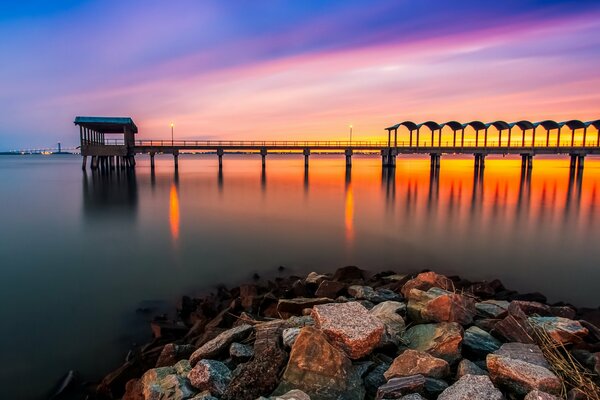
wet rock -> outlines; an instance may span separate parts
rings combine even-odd
[[[169,343],[164,346],[160,354],[156,364],[156,367],[170,366],[174,364],[178,361],[188,357],[194,352],[195,348],[193,345],[178,345],[173,343]]]
[[[425,378],[421,375],[413,375],[413,376],[394,378],[390,379],[387,383],[379,387],[376,396],[376,400],[387,399],[393,399],[400,398],[404,395],[409,394],[422,392],[425,384]]]
[[[226,365],[219,361],[211,360],[200,360],[193,368],[188,375],[188,377],[193,387],[201,391],[208,390],[211,394],[219,396],[222,395],[231,379],[231,372]]]
[[[463,325],[470,324],[475,314],[475,303],[473,299],[459,294],[450,292],[436,287],[433,287],[426,291],[415,289],[410,290],[408,294],[408,302],[407,311],[410,318],[417,322],[457,322]]]
[[[536,328],[543,329],[555,342],[564,344],[577,343],[589,334],[589,330],[582,326],[580,322],[560,317],[529,317],[528,322]]]
[[[430,377],[426,377],[424,387],[425,392],[434,396],[437,396],[443,392],[449,386],[447,382],[441,379],[432,378]]]
[[[244,344],[233,342],[229,349],[229,354],[232,359],[236,362],[244,362],[249,360],[254,355],[254,351],[252,347]]]
[[[486,300],[475,304],[476,311],[478,315],[488,318],[492,318],[497,319],[504,318],[508,313],[508,308],[510,304],[508,301],[500,300]]]
[[[534,390],[530,392],[524,397],[524,400],[560,400],[560,398],[550,394],[538,390]]]
[[[325,275],[319,274],[315,272],[312,272],[308,274],[308,275],[305,279],[305,284],[314,286],[315,289],[324,281],[328,279],[329,278]]]
[[[507,342],[517,342],[529,344],[534,344],[534,334],[524,311],[517,307],[509,307],[509,313],[505,318],[497,322],[494,326],[492,333],[503,338]]]
[[[475,355],[484,356],[497,350],[501,347],[502,343],[487,332],[476,326],[472,326],[464,331],[463,348],[468,352]]]
[[[288,328],[283,331],[282,336],[283,343],[286,348],[291,348],[296,339],[300,332],[300,328]]]
[[[420,351],[408,349],[394,359],[393,363],[384,375],[386,379],[415,375],[419,374],[427,377],[438,378],[442,378],[448,375],[450,371],[449,363],[442,359],[434,357],[427,353]]]
[[[331,280],[344,282],[348,283],[352,283],[361,282],[367,279],[367,273],[359,268],[355,266],[348,266],[337,269]]]
[[[358,385],[362,382],[356,375],[351,362],[344,352],[333,346],[324,333],[314,327],[303,327],[292,348],[288,363],[284,373],[282,381],[275,393],[285,393],[292,389],[299,389],[315,399],[334,399],[338,398],[351,399],[363,399],[365,389]]]
[[[279,299],[277,306],[277,313],[284,319],[290,316],[297,315],[301,315],[303,310],[307,308],[311,308],[316,305],[324,304],[333,302],[333,300],[329,298],[296,298],[292,299]]]
[[[187,379],[175,374],[175,370],[171,367],[162,367],[148,370],[140,380],[143,395],[145,400],[186,400],[190,399],[196,394],[196,390],[190,385],[190,381]]]
[[[488,376],[480,375],[464,375],[455,383],[442,392],[438,399],[439,400],[470,400],[475,399],[498,400],[504,400],[504,396],[502,394],[493,384]]]
[[[317,289],[315,293],[315,297],[335,298],[343,292],[346,288],[346,284],[341,282],[324,280],[320,284]]]
[[[253,330],[253,326],[247,324],[243,324],[223,332],[197,349],[190,357],[190,363],[193,367],[200,359],[210,359],[215,358],[220,354],[226,351],[232,342],[243,340],[251,334]]]
[[[356,302],[349,302],[347,303],[338,303],[318,305],[313,308],[312,316],[315,321],[315,325],[324,332],[334,345],[346,352],[349,357],[353,359],[358,359],[368,354],[379,344],[385,329],[383,323],[378,319],[370,315],[364,307]]]
[[[381,345],[391,344],[398,345],[400,337],[401,337],[405,330],[405,320],[398,314],[407,307],[403,303],[392,301],[385,301],[377,305],[370,310],[368,313],[380,320],[385,325],[385,331],[381,341]]]
[[[408,297],[408,295],[412,289],[418,289],[424,291],[426,291],[433,287],[436,287],[445,290],[453,291],[454,286],[453,282],[448,278],[442,275],[440,275],[434,272],[424,272],[419,274],[414,278],[405,283],[401,291],[404,297]]]
[[[466,375],[488,375],[486,371],[479,367],[478,365],[467,359],[462,359],[457,367],[456,376],[457,380]]]
[[[492,354],[488,355],[486,360],[489,373],[492,380],[498,386],[503,387],[519,395],[523,396],[535,389],[547,392],[551,394],[559,394],[561,389],[561,382],[558,377],[548,369],[549,365],[538,346],[516,343],[503,344],[499,350]]]
[[[406,343],[408,348],[426,352],[435,357],[443,359],[452,364],[461,358],[461,346],[463,338],[463,330],[461,326],[454,322],[448,323],[444,323],[434,324],[422,324],[413,326],[407,330],[403,337],[403,341]]]

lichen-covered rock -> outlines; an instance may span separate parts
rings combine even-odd
[[[403,395],[422,392],[425,384],[425,377],[421,375],[414,375],[412,376],[394,378],[390,379],[387,383],[379,387],[376,397],[377,400],[386,399],[392,399],[401,398]]]
[[[538,390],[534,390],[530,392],[524,397],[524,400],[560,400],[560,398],[550,394]]]
[[[415,288],[408,291],[408,302],[407,311],[410,318],[417,322],[457,322],[463,325],[470,324],[475,314],[475,303],[472,298],[438,288],[434,287],[424,291]]]
[[[192,368],[188,360],[182,360],[173,365],[175,372],[175,373],[179,375],[187,378],[189,373],[192,369]]]
[[[475,399],[498,400],[502,400],[505,398],[500,391],[493,384],[488,376],[480,375],[464,375],[455,383],[442,392],[438,398],[438,400],[471,400]]]
[[[229,354],[232,359],[236,362],[241,362],[248,361],[254,355],[254,351],[252,347],[248,345],[243,344],[234,342],[231,345],[229,349]]]
[[[351,362],[344,352],[332,345],[324,333],[314,327],[303,327],[294,344],[281,382],[274,394],[280,394],[285,393],[292,389],[299,389],[306,393],[313,399],[333,399],[337,398],[352,399],[362,399],[364,395],[364,388],[362,388],[362,381],[355,372]]]
[[[471,361],[467,359],[462,359],[458,365],[456,375],[457,380],[466,375],[487,375],[487,372]]]
[[[489,373],[492,380],[495,384],[519,395],[523,396],[535,389],[543,391],[552,394],[559,394],[561,389],[561,382],[559,378],[548,369],[548,364],[537,346],[517,343],[510,343],[508,347],[506,343],[496,352],[488,355],[486,360]]]
[[[247,324],[243,324],[223,332],[213,339],[203,345],[192,354],[189,360],[191,365],[194,366],[199,360],[216,358],[220,354],[226,351],[233,342],[242,340],[249,336],[253,330],[253,326]]]
[[[419,274],[414,278],[406,282],[401,291],[404,297],[408,297],[410,290],[415,289],[426,291],[432,287],[436,287],[441,289],[450,291],[454,289],[454,285],[452,281],[448,278],[442,275],[429,271],[431,272],[424,272]]]
[[[353,359],[358,359],[368,354],[379,344],[385,328],[382,322],[378,319],[369,314],[367,310],[363,306],[356,302],[350,302],[346,303],[337,303],[318,305],[313,308],[312,316],[315,321],[315,325],[324,332],[334,345],[346,352],[349,357]]]
[[[581,342],[582,339],[587,336],[589,332],[586,328],[582,326],[580,322],[565,318],[559,317],[541,317],[535,316],[528,318],[529,323],[536,328],[543,329],[555,342],[563,344],[576,343]]]
[[[188,377],[193,387],[201,391],[205,390],[210,391],[211,394],[219,396],[223,394],[231,379],[231,372],[226,365],[219,361],[213,360],[200,360],[189,373]]]
[[[507,315],[510,303],[508,301],[500,300],[486,300],[475,304],[476,312],[481,316],[488,318],[492,318],[496,319],[503,318]]]
[[[464,331],[463,348],[464,349],[472,354],[484,356],[499,349],[501,347],[502,343],[487,332],[476,326],[472,326]]]
[[[385,325],[385,331],[381,341],[381,345],[391,344],[398,345],[400,337],[401,337],[405,330],[405,321],[399,313],[406,307],[404,303],[393,301],[386,301],[378,304],[369,311],[371,315],[379,319]]]
[[[419,374],[427,377],[442,378],[448,375],[450,371],[449,363],[442,359],[434,357],[427,353],[420,351],[408,349],[394,359],[393,363],[384,375],[386,379],[415,375]]]
[[[140,380],[144,400],[186,400],[190,399],[197,393],[191,385],[189,380],[176,374],[175,368],[169,367],[161,367],[148,370]]]
[[[443,359],[452,364],[461,358],[461,348],[463,337],[463,330],[461,326],[454,322],[449,323],[427,324],[421,324],[410,327],[405,333],[403,337],[403,342],[406,343],[408,348],[426,352],[435,357]]]

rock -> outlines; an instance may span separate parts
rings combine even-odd
[[[335,298],[346,289],[346,284],[336,281],[329,281],[325,280],[320,283],[315,293],[315,297]]]
[[[377,294],[374,289],[368,286],[357,285],[353,285],[348,287],[347,291],[350,296],[358,300],[367,300],[373,302],[379,302],[383,301]]]
[[[532,301],[515,300],[510,303],[508,311],[514,313],[516,308],[520,309],[525,315],[529,316],[533,315],[542,316],[553,316],[550,310],[550,306],[538,302]]]
[[[384,324],[385,330],[381,343],[383,345],[390,344],[398,345],[400,337],[401,337],[405,330],[405,320],[398,314],[406,307],[404,303],[393,301],[385,301],[377,305],[370,310],[369,313],[370,314],[378,319]]]
[[[140,380],[144,400],[187,400],[192,398],[197,392],[191,387],[189,380],[176,374],[174,368],[170,367],[161,367],[148,370]]]
[[[560,398],[544,392],[538,390],[534,390],[530,392],[524,397],[524,400],[560,400]]]
[[[334,301],[329,298],[295,298],[293,299],[279,299],[277,306],[277,312],[282,318],[286,318],[293,315],[301,315],[303,309],[310,308],[316,305],[330,303]]]
[[[200,359],[209,359],[216,358],[218,355],[227,350],[231,343],[242,340],[249,336],[254,329],[252,325],[244,324],[221,333],[213,339],[204,344],[193,353],[190,358],[190,363],[193,367]]]
[[[188,357],[194,352],[195,348],[193,345],[178,345],[173,343],[169,343],[164,346],[158,358],[156,365],[157,369],[159,367],[170,366],[174,364],[178,361]]]
[[[456,375],[457,380],[466,375],[487,375],[487,372],[482,369],[470,360],[466,359],[462,359],[458,365]]]
[[[487,332],[495,331],[494,330],[496,324],[501,320],[488,318],[484,318],[482,319],[477,319],[474,321],[474,325]]]
[[[198,394],[191,399],[189,400],[219,400],[219,399],[211,395],[210,392],[206,391],[203,392]]]
[[[376,366],[368,373],[364,379],[365,388],[370,397],[374,397],[376,393],[378,388],[387,382],[386,377],[385,379],[384,374],[391,365],[386,363],[381,363]]]
[[[484,375],[464,375],[455,383],[442,392],[438,398],[438,400],[471,400],[475,399],[498,400],[504,400],[504,396],[502,394],[493,384],[489,377]]]
[[[123,396],[122,400],[144,400],[143,387],[141,383],[140,379],[131,379],[126,383],[125,388],[125,393]]]
[[[587,393],[582,390],[578,388],[573,388],[567,392],[567,400],[589,400],[590,398]]]
[[[535,342],[533,338],[534,334],[532,329],[528,322],[526,314],[518,307],[509,307],[509,313],[505,318],[497,322],[494,326],[492,333],[503,338],[508,342],[517,342],[529,344],[534,344]]]
[[[283,331],[282,336],[283,343],[286,348],[291,348],[296,339],[300,332],[300,328],[288,328]]]
[[[254,309],[257,301],[258,291],[258,286],[253,284],[245,284],[240,286],[240,293],[241,305],[245,310],[250,311]]]
[[[502,343],[487,332],[475,326],[472,326],[465,330],[462,344],[464,349],[475,355],[484,356],[497,350],[501,347]]]
[[[448,278],[442,275],[440,275],[434,272],[424,272],[419,274],[414,278],[405,283],[401,291],[404,297],[408,297],[409,291],[416,288],[420,290],[425,291],[433,287],[436,287],[445,290],[453,290],[454,286],[453,282]]]
[[[442,378],[448,375],[450,371],[449,363],[442,359],[434,357],[425,352],[408,349],[395,358],[391,366],[384,374],[385,378],[389,380],[391,378],[408,376],[420,374],[426,377]]]
[[[407,344],[408,348],[426,352],[435,357],[443,359],[452,364],[461,358],[461,346],[463,338],[463,330],[461,326],[454,322],[449,323],[423,324],[413,326],[407,330],[403,337],[403,341]]]
[[[350,283],[360,282],[364,281],[367,277],[366,272],[357,267],[353,266],[348,266],[337,269],[332,278],[332,280]]]
[[[182,360],[173,365],[175,372],[175,373],[186,378],[187,378],[189,373],[192,369],[192,368],[188,360]]]
[[[271,397],[270,400],[311,400],[310,396],[300,390],[294,389],[282,395],[274,397]]]
[[[500,318],[504,318],[508,313],[508,308],[510,304],[508,301],[500,300],[486,300],[475,304],[475,308],[478,315],[489,318],[499,319]]]
[[[426,399],[419,394],[417,393],[412,393],[401,397],[400,400],[424,400]]]
[[[249,360],[254,355],[254,351],[252,347],[244,344],[233,342],[229,349],[229,354],[232,359],[236,362],[244,362]]]
[[[418,392],[422,392],[425,384],[425,378],[421,375],[413,375],[413,376],[394,378],[390,379],[387,383],[379,387],[377,393],[376,398],[377,400],[386,399],[395,399],[407,394]]]
[[[189,373],[188,377],[193,387],[201,391],[206,390],[214,395],[221,396],[224,392],[231,379],[231,372],[226,365],[219,361],[211,360],[200,360]]]
[[[425,377],[424,391],[432,395],[437,396],[443,392],[443,391],[449,387],[448,383],[441,379],[432,378],[430,377]]]
[[[315,288],[319,286],[323,281],[328,279],[329,278],[325,275],[315,273],[317,272],[312,272],[308,274],[308,275],[305,279],[305,281],[304,281],[306,285],[313,285]]]
[[[399,302],[403,300],[403,297],[399,294],[395,292],[392,290],[384,288],[378,288],[377,290],[376,288],[376,293],[379,298],[383,300],[380,301],[394,301]]]
[[[292,348],[288,363],[281,382],[275,393],[284,393],[292,389],[299,389],[315,399],[334,399],[338,398],[351,399],[362,399],[364,395],[364,388],[358,384],[363,383],[355,373],[351,362],[344,352],[333,346],[322,331],[312,327],[303,327]]]
[[[368,354],[379,344],[385,329],[383,323],[378,319],[370,315],[364,307],[356,302],[350,302],[346,303],[338,303],[318,305],[313,308],[312,314],[316,327],[322,330],[335,346],[345,351],[348,356],[353,359],[358,359]]]
[[[417,322],[457,322],[463,325],[466,325],[471,323],[475,314],[475,303],[473,299],[459,294],[451,292],[435,287],[425,291],[414,288],[408,292],[408,302],[407,311],[410,318]]]
[[[495,279],[495,280],[489,282],[483,281],[485,282],[480,282],[474,283],[467,288],[467,292],[471,293],[476,296],[482,298],[490,298],[494,296],[497,292],[504,289],[503,284],[499,280]]]
[[[549,365],[540,350],[537,346],[517,343],[509,343],[503,345],[499,350],[494,353],[487,356],[487,365],[491,379],[497,385],[505,388],[519,395],[524,396],[529,392],[536,389],[552,394],[559,394],[562,386],[559,378],[548,369]]]
[[[576,343],[581,342],[583,338],[587,336],[589,332],[586,328],[582,326],[580,322],[565,318],[559,317],[529,317],[528,320],[530,324],[536,328],[543,329],[555,342],[563,344]]]

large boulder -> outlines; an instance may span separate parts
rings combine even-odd
[[[464,375],[455,383],[442,392],[438,398],[438,400],[471,400],[475,399],[498,400],[504,400],[504,397],[500,391],[493,384],[489,377],[484,375]]]
[[[369,311],[370,314],[380,320],[385,325],[385,331],[381,343],[383,345],[392,343],[390,344],[398,345],[400,337],[401,337],[405,330],[405,321],[399,313],[406,308],[404,303],[393,301],[386,301],[378,304]]]
[[[466,325],[471,323],[475,314],[475,303],[472,298],[456,293],[451,292],[435,287],[433,287],[425,291],[414,288],[408,292],[408,304],[407,308],[408,314],[415,322],[457,322],[462,325]]]
[[[383,324],[380,320],[369,314],[366,308],[356,302],[349,302],[347,303],[337,303],[318,305],[313,307],[312,316],[315,321],[315,325],[324,332],[334,345],[346,352],[349,357],[353,359],[358,359],[368,354],[379,344],[385,329]]]
[[[208,391],[214,395],[221,396],[224,392],[231,379],[231,372],[226,365],[219,361],[211,360],[200,360],[189,373],[188,377],[193,387],[194,387],[200,391]]]
[[[174,368],[170,367],[161,367],[148,370],[140,380],[144,400],[187,400],[193,398],[197,391],[191,385],[189,380],[177,374]]]
[[[299,389],[307,394],[314,400],[321,400],[342,398],[347,399],[361,399],[365,396],[361,378],[357,375],[351,362],[344,352],[332,345],[324,333],[314,327],[304,327],[295,341],[281,382],[274,394],[280,394],[285,393],[292,389]]]
[[[583,327],[579,321],[569,319],[560,317],[545,317],[535,316],[528,318],[529,323],[535,328],[545,331],[556,343],[565,344],[576,343],[581,342],[583,338],[587,336],[589,332],[587,328]]]
[[[403,337],[403,342],[411,349],[427,352],[433,356],[445,360],[449,363],[452,364],[461,358],[461,348],[463,337],[463,328],[458,324],[454,322],[447,323],[443,322],[436,324],[421,324],[413,326],[406,331]]]
[[[433,287],[436,287],[445,290],[453,290],[454,286],[453,282],[448,278],[442,275],[429,271],[431,272],[424,272],[419,274],[414,278],[406,282],[403,287],[401,291],[404,297],[408,297],[408,295],[412,289],[419,289],[425,291]]]
[[[550,371],[548,362],[545,360],[541,351],[537,346],[518,343],[509,343],[503,345],[499,350],[492,354],[488,355],[486,361],[490,376],[492,380],[495,384],[519,395],[523,396],[533,390],[540,390],[552,394],[559,394],[562,386],[560,380],[554,373]]]
[[[408,349],[394,359],[393,363],[384,374],[385,378],[389,380],[391,378],[408,376],[420,374],[426,377],[438,378],[442,378],[448,375],[450,371],[449,363],[442,359],[434,357],[427,353],[420,351]]]
[[[223,332],[197,349],[190,357],[190,363],[193,367],[200,359],[211,359],[215,358],[222,353],[227,351],[231,343],[242,340],[249,336],[253,331],[253,326],[247,324],[243,324]]]
[[[508,313],[506,317],[494,324],[492,333],[502,338],[508,342],[518,342],[528,344],[534,344],[535,342],[534,338],[535,334],[529,323],[526,313],[521,308],[509,306]]]
[[[501,347],[502,343],[487,332],[476,326],[472,326],[464,331],[463,349],[472,354],[479,356],[484,356],[497,350]]]
[[[379,387],[376,396],[376,400],[405,398],[401,396],[408,394],[419,393],[423,391],[425,383],[425,377],[421,375],[413,375],[411,376],[395,378],[390,379],[387,383]]]

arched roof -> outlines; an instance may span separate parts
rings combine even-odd
[[[536,127],[532,122],[526,120],[522,120],[514,123],[510,123],[511,127],[518,126],[520,129],[524,130],[533,129]]]
[[[443,122],[442,126],[448,126],[454,131],[460,130],[463,128],[463,124],[457,121],[449,121],[444,123]]]
[[[565,126],[565,125],[570,129],[582,129],[586,127],[586,126],[582,121],[578,120],[568,120],[570,121],[565,121],[560,123],[560,126]]]
[[[537,126],[541,126],[545,129],[548,130],[555,129],[559,129],[560,127],[560,123],[559,125],[556,121],[550,120],[546,120],[544,121],[538,122],[533,125]]]
[[[465,124],[464,125],[465,127],[469,126],[473,127],[477,131],[486,129],[486,124],[480,121],[472,121]]]
[[[442,129],[442,125],[441,125],[436,122],[432,121],[428,121],[418,125],[419,128],[423,126],[425,126],[429,128],[431,130],[437,130]]]
[[[501,131],[502,130],[507,130],[511,128],[511,126],[506,122],[501,120],[497,120],[499,121],[496,121],[486,124],[487,127],[492,126]]]
[[[597,120],[593,121],[589,121],[584,124],[587,126],[594,126],[595,128],[600,130],[600,120]]]

